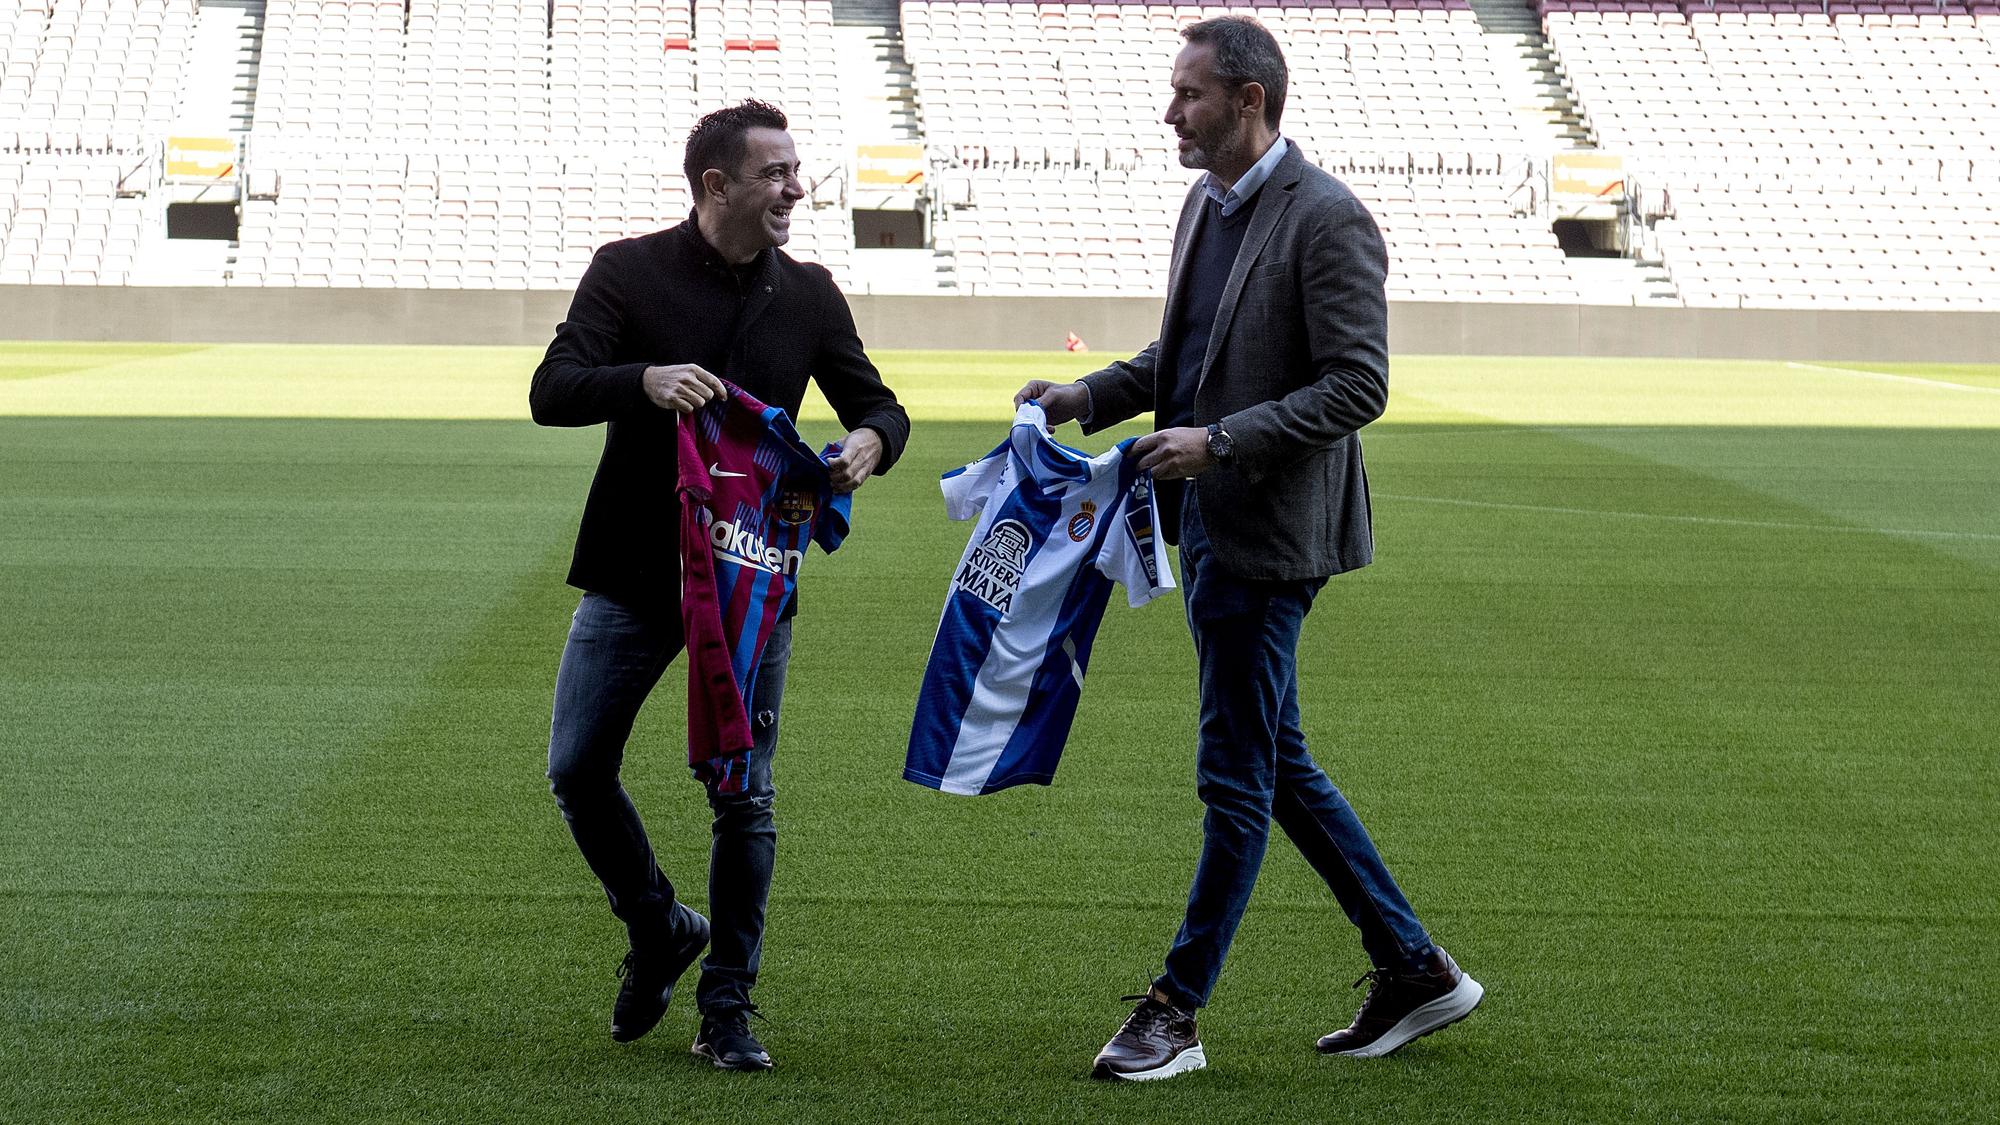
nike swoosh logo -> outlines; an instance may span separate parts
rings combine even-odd
[[[719,463],[711,463],[709,471],[713,477],[745,478],[750,475],[746,473],[724,471],[719,468]]]

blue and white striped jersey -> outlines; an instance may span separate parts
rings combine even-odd
[[[1135,608],[1174,586],[1164,544],[1158,536],[1152,481],[1126,455],[1130,440],[1094,458],[1051,439],[1041,407],[1032,401],[1019,407],[1009,439],[983,458],[944,475],[941,484],[951,519],[980,519],[954,574],[921,689],[904,771],[905,779],[951,793],[975,796],[1026,783],[1049,784],[1076,711],[1093,642],[1114,580],[1124,585]]]

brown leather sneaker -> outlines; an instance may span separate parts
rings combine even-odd
[[[1411,1041],[1466,1017],[1481,1003],[1485,988],[1463,971],[1442,948],[1437,948],[1417,971],[1398,974],[1386,969],[1375,969],[1355,982],[1355,988],[1365,981],[1374,982],[1351,1026],[1318,1039],[1319,1052],[1365,1058],[1386,1056]]]
[[[1095,1057],[1091,1074],[1094,1079],[1140,1081],[1162,1079],[1205,1067],[1206,1057],[1197,1035],[1195,1013],[1156,999],[1150,992],[1121,998],[1140,1001],[1119,1031]]]

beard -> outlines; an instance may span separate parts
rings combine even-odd
[[[1177,154],[1180,163],[1184,168],[1210,170],[1219,162],[1226,162],[1235,158],[1243,146],[1239,138],[1233,135],[1224,134],[1220,136],[1195,136],[1193,145]]]

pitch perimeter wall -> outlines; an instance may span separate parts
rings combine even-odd
[[[1587,305],[1402,302],[1391,304],[1391,351],[1416,354],[1579,355],[1901,362],[2000,362],[2000,311],[1700,309]],[[550,291],[0,286],[0,340],[544,345],[565,314],[570,294]],[[1156,337],[1162,302],[1154,298],[856,296],[850,298],[862,337],[873,348],[1059,350],[1071,331],[1098,352],[1129,355]]]

